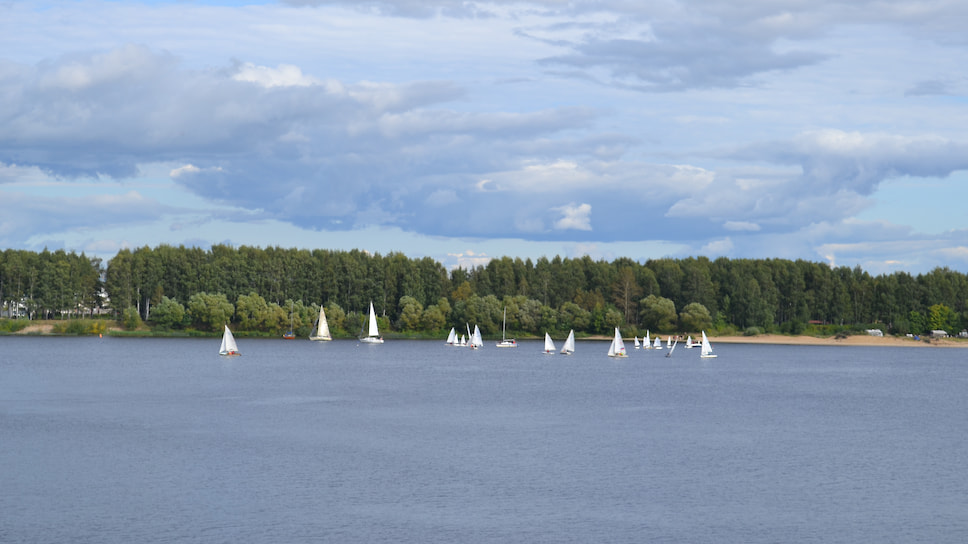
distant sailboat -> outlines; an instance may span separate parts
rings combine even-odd
[[[644,349],[652,349],[652,347],[650,337],[650,331],[647,330],[647,333],[643,339],[643,345]]]
[[[668,358],[671,357],[674,350],[677,345],[678,341],[676,338],[668,353],[664,356]]]
[[[570,355],[574,353],[575,347],[575,341],[574,332],[575,331],[571,330],[560,352],[561,354],[566,355]]]
[[[639,340],[637,336],[634,336],[634,349],[640,349],[640,345]]]
[[[546,331],[544,342],[544,353],[548,354],[552,354],[556,351],[556,347],[553,341],[548,333]]]
[[[662,344],[660,339],[658,335],[654,338],[653,348],[658,350],[662,349]]]
[[[704,331],[702,331],[701,349],[700,358],[714,358],[718,356],[713,352],[711,344],[708,339]]]
[[[446,342],[447,345],[457,345],[458,341],[455,329],[453,326],[448,335]]]
[[[671,336],[669,336],[667,337],[666,346],[667,348],[671,348],[673,342]]]
[[[474,331],[468,343],[471,348],[476,349],[483,348],[483,342],[481,334],[479,327],[475,325]]]
[[[615,327],[615,335],[610,345],[608,353],[608,357],[617,357],[622,358],[627,357],[625,346],[618,327]]]
[[[293,326],[294,312],[294,303],[291,303],[290,322],[290,326],[287,332],[283,334],[283,339],[294,339],[295,335]]]
[[[331,341],[332,337],[328,325],[324,308],[321,306],[314,333],[309,336],[309,339],[315,341]]]
[[[374,309],[372,301],[371,303],[370,301],[368,323],[368,333],[364,336],[361,330],[361,335],[359,339],[361,343],[382,344],[384,343],[384,339],[380,336]]]
[[[240,356],[241,354],[239,350],[233,334],[225,324],[219,354],[225,356]]]
[[[692,339],[690,334],[687,338],[685,348],[690,349],[695,346]]]
[[[504,309],[504,315],[502,331],[502,341],[495,346],[499,347],[517,347],[517,344],[515,340],[506,338],[506,306]]]

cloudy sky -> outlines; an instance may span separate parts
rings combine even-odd
[[[412,257],[430,256],[450,266],[478,264],[491,257],[590,256],[596,259],[677,257],[788,258],[862,267],[872,273],[926,272],[940,265],[968,273],[968,32],[968,3],[951,0],[750,0],[732,3],[710,0],[535,0],[529,1],[395,0],[141,0],[0,0],[0,248],[63,248],[109,258],[120,248],[167,244],[207,247],[212,244],[402,251]]]

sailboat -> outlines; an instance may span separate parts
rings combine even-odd
[[[504,309],[504,324],[502,330],[502,341],[495,346],[499,347],[517,347],[517,344],[515,340],[506,338],[506,306]]]
[[[332,338],[326,317],[324,308],[321,306],[314,333],[309,336],[309,339],[315,341],[330,341]]]
[[[702,331],[701,349],[700,358],[714,358],[718,356],[713,352],[711,344],[708,339],[704,331]]]
[[[634,339],[634,349],[640,349],[640,345],[639,340],[637,336],[635,336]]]
[[[446,344],[452,346],[458,344],[458,341],[455,328],[453,326],[447,337]]]
[[[647,333],[643,339],[643,345],[644,349],[652,349],[652,347],[650,337],[650,331],[647,330]]]
[[[468,342],[468,346],[474,349],[483,348],[483,342],[481,334],[479,327],[475,325],[474,331],[471,337]]]
[[[459,344],[457,345],[461,346],[465,346],[467,345],[467,341],[466,337],[462,334],[460,337]]]
[[[291,303],[290,322],[290,326],[287,332],[283,334],[283,339],[294,339],[295,337],[293,326],[294,303]]]
[[[367,335],[364,336],[361,330],[361,335],[359,339],[361,343],[380,344],[385,343],[379,332],[377,322],[373,305],[371,300],[369,308],[368,327]]]
[[[546,331],[544,342],[544,353],[548,354],[552,354],[556,351],[556,347],[553,341],[548,333]]]
[[[672,344],[672,337],[670,336],[667,337],[666,346],[667,348],[671,348]]]
[[[658,335],[654,338],[653,349],[662,349],[662,344],[660,339]]]
[[[622,358],[627,357],[623,339],[622,339],[619,328],[615,327],[615,335],[610,345],[608,353],[608,357],[617,357]]]
[[[688,349],[690,349],[695,346],[695,345],[691,337],[691,335],[689,335],[686,340],[686,345],[684,346]]]
[[[225,325],[220,347],[219,355],[226,356],[241,356],[237,344],[232,333],[229,328]]]
[[[560,352],[561,354],[566,355],[570,355],[574,353],[575,349],[575,342],[574,331],[570,330],[569,334]]]
[[[674,350],[677,345],[678,341],[678,339],[676,339],[670,349],[668,353],[664,356],[668,358],[671,357]]]

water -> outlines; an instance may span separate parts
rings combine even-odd
[[[381,346],[240,338],[241,358],[219,358],[217,339],[153,339],[0,337],[0,542],[74,543],[189,542],[366,542],[691,542],[968,542],[968,454],[968,350],[946,349],[717,345],[718,359],[700,360],[697,350],[678,349],[670,359],[662,351],[632,350],[627,360],[608,359],[606,342],[579,342],[575,356],[543,355],[541,342],[521,342],[519,348],[471,350],[444,346],[442,342],[390,341]]]

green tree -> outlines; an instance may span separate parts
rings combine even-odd
[[[177,328],[181,328],[185,315],[185,309],[180,303],[165,296],[162,296],[161,300],[152,313],[152,320],[159,326],[165,329]]]
[[[944,330],[950,333],[954,329],[955,312],[950,308],[943,304],[934,304],[929,309],[929,328],[932,330]]]
[[[191,322],[198,327],[214,331],[221,330],[224,324],[229,323],[234,313],[234,305],[230,303],[223,293],[211,294],[202,292],[191,296],[187,306],[187,313]]]
[[[694,302],[686,305],[679,315],[679,325],[682,330],[689,331],[698,331],[710,329],[712,325],[712,318],[707,308],[698,302]]]
[[[122,315],[122,326],[128,330],[136,330],[142,326],[142,321],[139,312],[132,305],[123,310]]]
[[[400,298],[399,305],[400,310],[399,329],[410,331],[418,330],[420,326],[424,310],[422,305],[416,298],[409,296],[404,296]]]
[[[677,316],[674,303],[671,299],[654,295],[650,295],[640,301],[641,315],[641,322],[651,330],[666,332],[672,332],[676,330]]]

